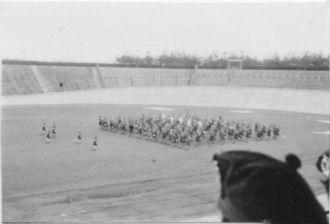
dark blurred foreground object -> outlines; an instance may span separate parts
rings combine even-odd
[[[326,189],[328,194],[329,194],[329,185],[330,169],[329,152],[329,150],[328,150],[320,156],[319,157],[316,164],[317,169],[324,175],[324,180],[321,181],[324,185]]]
[[[223,221],[230,222],[264,222],[276,224],[324,224],[328,223],[326,214],[323,208],[319,203],[306,182],[300,175],[297,170],[301,165],[299,158],[291,154],[286,156],[286,162],[282,162],[268,156],[259,153],[244,151],[230,151],[220,154],[215,154],[212,160],[216,161],[219,169],[221,189],[218,205],[223,215]]]

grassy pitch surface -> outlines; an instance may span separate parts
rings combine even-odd
[[[317,195],[325,192],[319,181],[321,177],[315,167],[317,157],[329,147],[329,135],[321,133],[329,130],[329,125],[323,120],[329,120],[328,116],[286,112],[253,110],[243,111],[227,108],[165,106],[168,110],[160,111],[164,106],[153,107],[140,105],[55,105],[45,106],[5,106],[2,110],[2,155],[3,221],[50,221],[54,222],[77,221],[99,222],[120,221],[160,221],[183,220],[187,218],[218,214],[216,203],[219,193],[218,173],[211,160],[214,153],[226,150],[241,149],[262,152],[282,160],[287,153],[296,153],[302,161],[301,173]],[[185,150],[158,143],[100,130],[97,124],[98,115],[113,116],[120,114],[131,115],[166,113],[184,113],[186,110],[201,117],[216,117],[220,115],[227,119],[243,120],[253,122],[258,121],[265,124],[276,123],[281,127],[281,136],[278,140],[256,141],[252,139],[247,143],[205,144]],[[55,121],[58,133],[54,142],[47,144],[39,133],[43,121],[50,127]],[[99,149],[94,152],[91,147],[94,134],[99,137]],[[82,131],[83,141],[80,145],[75,145],[74,140],[79,129]]]

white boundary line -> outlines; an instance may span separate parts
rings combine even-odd
[[[158,105],[199,106],[237,108],[252,110],[254,109],[283,111],[329,115],[330,113],[330,92],[325,90],[306,90],[288,89],[266,88],[237,87],[209,86],[187,86],[181,87],[177,86],[173,87],[167,86],[165,87],[131,87],[84,91],[66,92],[27,95],[23,96],[7,96],[2,98],[4,105],[25,105],[48,104],[121,104]]]

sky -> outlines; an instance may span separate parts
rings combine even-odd
[[[329,6],[325,3],[185,3],[173,3],[102,2],[2,2],[2,58],[49,61],[92,62],[114,62],[116,57],[125,54],[143,56],[148,53],[155,57],[165,52],[184,52],[198,56],[205,57],[214,52],[220,55],[224,52],[242,52],[253,57],[261,58],[268,57],[276,53],[282,56],[286,54],[300,54],[305,51],[329,53]]]

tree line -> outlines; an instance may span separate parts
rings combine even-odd
[[[243,69],[287,69],[310,70],[329,70],[329,55],[325,55],[321,53],[310,52],[306,52],[299,55],[289,54],[281,57],[277,54],[267,58],[261,59],[254,58],[244,54],[236,54],[232,53],[230,54],[224,53],[220,55],[216,53],[213,53],[206,57],[201,57],[183,52],[172,52],[168,53],[163,53],[158,56],[151,56],[149,53],[144,56],[122,55],[116,58],[117,65],[132,67],[150,67],[173,68],[197,68],[195,67],[204,68],[227,68],[227,60],[241,60],[242,62]]]

